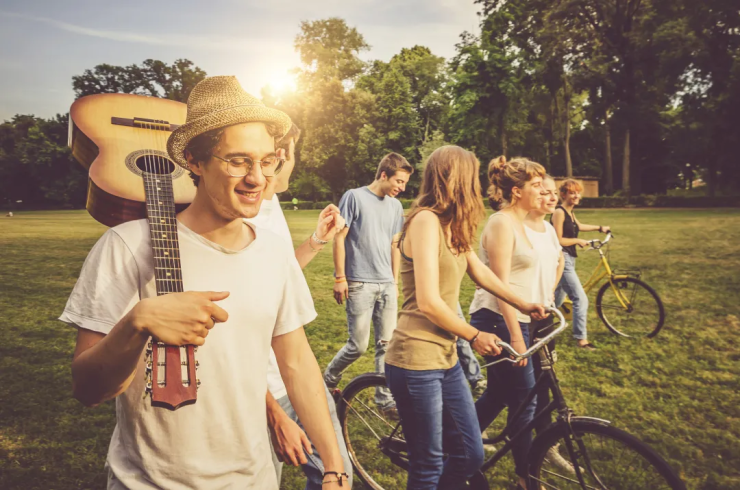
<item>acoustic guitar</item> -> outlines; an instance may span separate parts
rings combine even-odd
[[[186,118],[186,105],[177,101],[127,94],[100,94],[80,98],[71,106],[69,144],[75,158],[89,170],[87,209],[96,220],[108,226],[114,226],[132,220],[146,218],[149,225],[154,263],[157,295],[183,291],[176,214],[191,202],[195,194],[195,186],[186,171],[167,157],[166,139]],[[198,382],[196,375],[195,345],[172,346],[150,339],[146,351],[147,394],[151,396],[151,405],[173,410],[196,402]]]

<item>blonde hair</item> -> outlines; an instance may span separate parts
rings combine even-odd
[[[487,194],[492,208],[498,210],[505,204],[511,203],[512,191],[513,187],[523,188],[526,183],[537,176],[544,178],[546,174],[545,168],[540,164],[523,157],[518,157],[507,161],[504,155],[491,160],[488,167],[488,173],[489,185]]]
[[[405,233],[414,216],[422,210],[429,210],[436,214],[443,226],[450,225],[452,248],[459,253],[465,253],[473,249],[478,225],[485,215],[485,209],[482,198],[479,176],[480,163],[473,153],[457,146],[447,145],[437,149],[427,159],[424,171],[419,195],[412,205],[409,216],[404,225],[403,232]]]

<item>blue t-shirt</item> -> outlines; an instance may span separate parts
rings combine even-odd
[[[366,187],[348,190],[340,200],[339,209],[349,229],[345,242],[346,257],[345,262],[345,273],[348,281],[354,281],[374,283],[383,283],[394,282],[391,263],[391,249],[393,237],[402,230],[404,220],[403,207],[397,199],[389,196],[379,197]]]

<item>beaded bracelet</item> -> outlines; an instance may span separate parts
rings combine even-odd
[[[321,245],[325,245],[329,242],[318,238],[315,231],[314,231],[311,237],[317,244]]]
[[[346,473],[341,473],[333,471],[327,471],[323,474],[322,481],[322,485],[326,483],[332,483],[336,482],[339,483],[339,486],[342,487],[344,481],[349,481],[349,475]],[[335,480],[323,480],[327,475],[336,475],[337,479]]]

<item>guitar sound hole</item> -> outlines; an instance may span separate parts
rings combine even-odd
[[[136,167],[143,172],[162,175],[171,174],[175,171],[176,167],[172,161],[159,155],[145,154],[136,158],[135,163]]]

